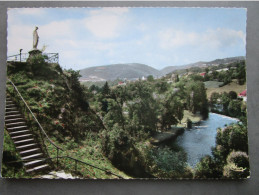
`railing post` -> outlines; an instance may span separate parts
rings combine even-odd
[[[77,171],[77,160],[75,160],[75,171]]]
[[[57,148],[57,169],[58,167],[58,160],[59,156],[58,158],[59,154],[59,148]]]

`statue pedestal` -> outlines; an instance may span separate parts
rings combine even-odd
[[[30,61],[32,57],[41,56],[42,56],[42,51],[41,51],[37,49],[34,49],[28,52],[29,54],[29,58],[28,56],[27,62],[29,62]]]
[[[38,55],[42,55],[42,51],[41,51],[37,49],[32,49],[34,50],[29,51],[29,58],[32,56]]]

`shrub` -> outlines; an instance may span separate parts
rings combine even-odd
[[[234,163],[236,166],[245,168],[249,168],[249,159],[248,155],[245,152],[237,151],[238,152],[234,151],[230,153],[227,158],[227,162],[230,163]]]
[[[187,161],[186,153],[183,151],[172,151],[170,148],[166,147],[157,147],[159,148],[154,148],[150,150],[147,157],[148,157],[149,165],[151,174],[155,175],[156,177],[163,178],[173,178],[188,177],[192,177],[192,171],[187,166],[186,159]]]
[[[241,178],[246,178],[250,175],[249,166],[249,160],[248,155],[244,152],[236,151],[238,152],[234,151],[230,153],[227,158],[227,163],[224,167],[223,176],[227,178],[232,178],[236,179]]]
[[[218,178],[222,176],[221,172],[216,163],[211,156],[204,156],[196,166],[195,173],[195,178]]]
[[[229,94],[230,99],[237,99],[237,93],[234,91],[230,91]]]
[[[231,100],[228,106],[228,112],[231,117],[237,117],[241,115],[241,102],[238,100]]]

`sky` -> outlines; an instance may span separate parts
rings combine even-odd
[[[39,42],[38,49],[45,48],[44,52],[49,53],[59,53],[59,63],[64,68],[78,70],[94,66],[123,63],[142,63],[153,67],[159,70],[165,67],[170,66],[182,65],[199,61],[210,61],[216,59],[229,57],[242,56],[246,56],[246,9],[240,8],[129,8],[125,7],[119,8],[114,8],[13,8],[8,10],[8,46],[8,56],[18,54],[21,48],[25,54],[32,49],[32,33],[36,26],[38,26]]]

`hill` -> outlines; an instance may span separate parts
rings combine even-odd
[[[238,94],[245,90],[246,89],[246,85],[241,85],[237,84],[237,82],[236,81],[232,81],[232,82],[228,84],[223,86],[224,87],[211,87],[207,88],[207,97],[210,98],[211,94],[214,92],[221,93],[225,92],[229,93],[230,91],[234,91]]]
[[[242,60],[245,60],[245,57],[243,56],[239,56],[237,57],[232,57],[228,58],[218,59],[212,61],[204,62],[206,61],[201,61],[185,65],[173,66],[169,66],[162,69],[161,72],[164,76],[165,75],[172,72],[176,70],[187,69],[194,67],[201,67],[199,68],[210,66],[216,66],[220,64],[227,64]]]
[[[156,76],[160,76],[162,75],[160,71],[153,68],[147,65],[135,63],[129,63],[125,64],[116,64],[103,66],[99,66],[87,68],[80,70],[81,77],[80,80],[91,81],[97,81],[114,80],[119,78],[123,79],[126,78],[130,80],[133,79],[142,78],[140,77],[151,75]]]
[[[54,64],[46,63],[42,56],[37,56],[26,62],[7,62],[7,77],[12,80],[47,134],[53,142],[65,151],[59,150],[59,156],[71,156],[98,167],[104,168],[112,172],[127,178],[125,174],[116,169],[106,157],[102,154],[101,147],[101,140],[98,135],[105,129],[100,118],[90,107],[88,102],[89,96],[88,90],[79,84],[79,72],[71,70],[62,70],[59,64]],[[70,167],[73,161],[63,158],[59,160],[58,168],[65,170],[84,178],[113,178],[113,175],[105,174],[107,172],[92,168],[90,173],[89,168],[81,164],[77,165],[77,171]],[[50,157],[55,157],[57,152],[55,148],[44,137],[47,151]],[[6,138],[8,134],[5,131],[4,153],[10,148]],[[24,113],[23,114],[28,124],[34,124],[28,114]],[[18,99],[12,98],[17,105],[22,105]],[[13,177],[12,172],[8,171],[11,175],[5,174],[4,177]],[[17,177],[24,177],[24,173],[20,171]],[[7,84],[7,90],[12,92],[12,87]],[[54,166],[55,162],[50,164]],[[33,125],[33,130],[36,130]],[[7,163],[3,162],[4,166]],[[28,177],[32,177],[30,174]]]

